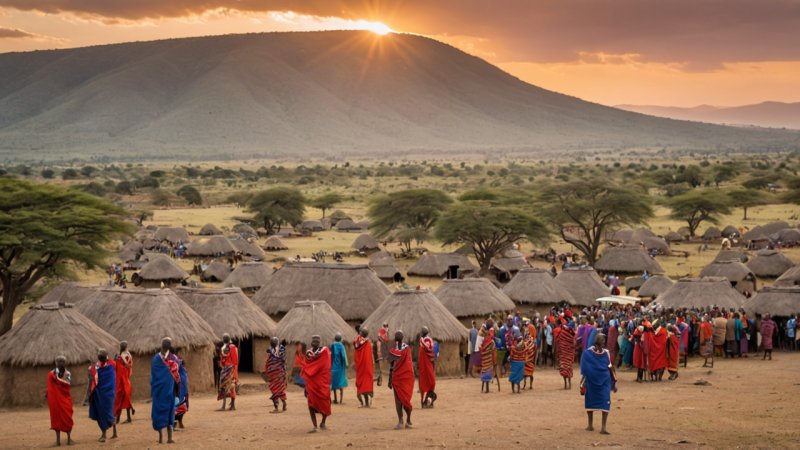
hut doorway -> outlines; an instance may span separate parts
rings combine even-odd
[[[239,350],[239,372],[253,372],[253,341],[251,337],[244,339],[240,339],[237,345]]]

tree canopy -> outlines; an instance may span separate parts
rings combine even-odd
[[[326,211],[332,208],[343,201],[343,197],[339,194],[335,192],[329,192],[313,199],[309,202],[309,206],[322,210],[322,217],[325,218]]]
[[[695,237],[697,230],[702,222],[708,222],[714,224],[718,224],[721,215],[730,214],[731,210],[731,205],[730,198],[723,193],[716,190],[708,190],[700,191],[694,190],[672,198],[667,201],[667,205],[672,211],[670,215],[671,219],[680,220],[686,222],[691,237]]]
[[[202,205],[203,201],[200,192],[193,186],[189,185],[185,185],[177,190],[176,194],[181,197],[190,205]]]
[[[770,202],[770,195],[763,191],[759,190],[742,188],[744,189],[736,189],[728,191],[727,194],[729,198],[730,205],[734,207],[738,207],[743,209],[743,221],[748,219],[747,213],[749,208],[767,204]]]
[[[306,199],[300,191],[296,189],[288,187],[275,187],[254,194],[248,201],[248,212],[255,213],[254,220],[262,223],[268,234],[274,234],[285,224],[296,226],[303,222],[305,211]]]
[[[433,189],[414,189],[390,193],[376,198],[370,202],[367,214],[370,218],[370,230],[375,237],[380,239],[392,236],[410,250],[411,236],[419,243],[423,242],[429,235],[445,207],[452,203],[452,199],[444,192]]]

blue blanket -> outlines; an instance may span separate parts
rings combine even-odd
[[[153,358],[151,362],[150,389],[151,387],[151,413],[152,425],[154,430],[160,430],[164,428],[174,426],[175,408],[175,380],[169,367],[162,359],[161,355],[157,353]],[[168,358],[176,358],[171,353]]]
[[[524,377],[524,373],[525,361],[511,361],[510,366],[509,378],[509,382],[516,384],[520,384]]]
[[[115,421],[114,406],[116,387],[116,377],[114,365],[110,363],[102,367],[97,369],[97,383],[90,396],[89,403],[89,415],[90,419],[97,421],[99,428],[104,431],[112,427]]]
[[[331,389],[342,389],[348,386],[348,382],[346,376],[347,358],[344,345],[340,342],[334,342],[331,346]]]
[[[610,363],[610,358],[608,352],[606,351],[599,355],[593,351],[591,348],[583,352],[580,363],[581,367],[581,373],[585,380],[586,391],[585,398],[585,409],[594,411],[596,410],[609,412],[610,406],[612,383],[612,379],[609,367]]]

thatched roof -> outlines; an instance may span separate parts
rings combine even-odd
[[[350,219],[343,219],[336,222],[335,228],[339,231],[344,231],[359,230],[360,228]]]
[[[740,308],[744,303],[745,297],[733,288],[725,277],[704,277],[702,278],[685,278],[678,281],[666,291],[659,296],[657,300],[659,304],[665,307],[678,308],[704,307],[717,306],[723,308]]]
[[[312,299],[325,301],[340,315],[346,320],[362,320],[372,313],[390,292],[385,285],[367,265],[304,263],[289,263],[271,275],[253,298],[254,302],[268,314],[275,315],[286,313],[299,301]]]
[[[562,283],[552,276],[550,272],[539,268],[527,268],[522,270],[503,288],[503,292],[517,304],[533,304],[556,305],[563,301],[573,305],[576,304],[575,300]]]
[[[258,234],[254,228],[249,225],[242,223],[238,223],[232,227],[232,231],[242,237],[246,239],[253,238],[257,238]]]
[[[640,243],[649,251],[655,251],[659,254],[664,255],[670,255],[671,251],[670,247],[667,241],[663,238],[655,236],[657,237],[647,237],[643,239]]]
[[[743,234],[742,239],[744,242],[751,241],[757,242],[760,241],[769,241],[768,234],[764,232],[764,228],[761,226],[756,226]]]
[[[288,250],[288,247],[283,243],[279,237],[275,236],[272,236],[268,238],[263,246],[263,248],[269,251],[275,251]]]
[[[217,261],[212,261],[202,273],[200,278],[204,281],[208,281],[223,282],[229,276],[231,272],[231,268],[228,264]]]
[[[136,353],[149,353],[159,349],[163,338],[167,336],[171,337],[174,347],[197,347],[215,344],[216,336],[211,326],[172,291],[168,289],[102,289],[77,303],[77,309],[95,323],[116,338],[128,341],[130,351]]]
[[[491,262],[491,268],[492,268],[501,272],[516,273],[530,266],[524,256],[514,256],[510,257],[503,257],[493,258]]]
[[[401,275],[395,263],[394,255],[384,250],[371,254],[369,262],[369,266],[376,274],[380,278],[384,280],[389,280],[394,279],[396,275],[400,274]]]
[[[490,281],[484,278],[466,278],[462,279],[445,280],[441,286],[435,291],[435,295],[446,309],[458,318],[480,316],[485,316],[496,313],[513,311],[516,307],[513,301]]]
[[[214,225],[210,223],[208,223],[201,228],[198,234],[201,235],[206,236],[221,235],[224,233],[219,228]]]
[[[668,242],[680,242],[686,239],[685,238],[685,237],[679,233],[675,231],[669,231],[664,237],[664,239]]]
[[[262,260],[265,256],[262,250],[256,245],[246,239],[241,237],[236,236],[228,240],[235,249],[237,253],[243,255],[248,256],[254,259]]]
[[[796,287],[766,287],[750,298],[745,301],[744,306],[747,312],[764,315],[769,313],[773,316],[790,317],[791,315],[800,313],[800,288]]]
[[[98,348],[104,348],[112,353],[118,348],[118,340],[92,322],[70,304],[45,303],[33,306],[9,331],[0,338],[0,364],[19,367],[40,366],[53,367],[56,356],[65,356],[67,365],[85,364],[95,360]]]
[[[775,222],[771,222],[760,227],[760,231],[765,235],[770,235],[778,232],[785,229],[792,228],[787,222],[783,221],[777,221]]]
[[[188,233],[184,228],[174,227],[160,227],[155,233],[153,239],[159,242],[166,241],[173,244],[176,244],[181,242],[185,243],[189,242],[189,237]]]
[[[794,266],[793,262],[783,254],[776,250],[764,249],[757,252],[755,256],[745,265],[757,276],[763,278],[777,278]]]
[[[95,288],[80,285],[74,282],[63,282],[50,289],[45,295],[40,298],[37,304],[60,303],[74,303],[86,296],[90,295],[94,292]]]
[[[722,237],[722,234],[720,230],[716,227],[711,227],[707,228],[706,230],[701,237],[705,240],[711,240],[718,239]]]
[[[743,263],[748,261],[750,257],[748,253],[743,250],[721,250],[717,255],[713,261],[713,262],[734,261],[738,261]]]
[[[755,280],[755,276],[751,270],[743,263],[736,261],[720,261],[716,262],[713,262],[705,267],[700,274],[701,277],[724,277],[734,284],[744,280]]]
[[[236,339],[244,339],[250,337],[268,337],[273,336],[277,328],[277,324],[250,300],[239,288],[207,289],[181,287],[176,290],[177,295],[184,301],[211,326],[217,337],[221,339],[222,335],[226,333]]]
[[[685,239],[690,237],[691,235],[690,231],[688,227],[680,227],[677,231],[677,233],[681,234]]]
[[[228,255],[236,253],[236,249],[230,241],[226,237],[217,235],[219,236],[214,236],[198,238],[187,246],[186,253],[190,256],[199,256],[203,257],[224,255]]]
[[[351,248],[358,250],[365,251],[381,249],[382,248],[379,242],[373,237],[367,233],[363,233],[357,237],[351,245]]]
[[[739,234],[739,230],[735,227],[732,225],[728,225],[721,231],[722,235],[726,237],[735,236]]]
[[[669,278],[662,275],[653,275],[646,280],[637,291],[637,297],[652,298],[659,296],[671,287],[675,283]]]
[[[258,289],[264,285],[273,272],[271,269],[261,262],[249,262],[245,263],[240,263],[225,280],[224,287],[237,287],[241,289]]]
[[[428,289],[420,289],[416,290],[399,290],[389,295],[381,305],[365,320],[364,325],[371,330],[378,330],[385,321],[389,324],[389,329],[394,331],[403,330],[407,339],[413,339],[425,325],[429,328],[431,337],[442,342],[460,342],[468,337],[468,333],[465,327],[447,310],[433,293]]]
[[[300,229],[315,232],[323,231],[325,228],[321,221],[315,220],[306,220],[301,223]]]
[[[769,237],[772,241],[779,242],[786,244],[793,244],[800,243],[800,230],[793,228],[786,228],[770,235]]]
[[[650,273],[664,273],[663,269],[657,261],[648,254],[646,250],[638,246],[633,246],[613,247],[607,246],[603,251],[602,257],[595,263],[595,269],[602,272],[612,273],[641,274],[646,270]]]
[[[644,239],[650,237],[656,237],[655,233],[645,228],[640,228],[635,230],[631,229],[622,229],[612,233],[608,237],[608,241],[624,243],[639,243]]]
[[[596,304],[596,299],[602,297],[609,295],[610,289],[603,282],[595,270],[591,268],[569,268],[559,273],[556,278],[572,296],[576,305],[583,306],[591,306]]]
[[[170,258],[164,255],[151,255],[149,260],[138,273],[139,277],[147,281],[182,281],[190,277],[187,273]]]
[[[330,345],[334,340],[336,333],[342,333],[343,343],[348,346],[352,343],[356,335],[355,330],[324,301],[297,301],[277,325],[275,335],[289,343],[310,343],[311,336],[320,335],[322,345]],[[375,328],[376,333],[379,328]]]
[[[144,249],[144,245],[140,242],[134,239],[131,239],[125,244],[121,250],[118,255],[119,260],[123,262],[128,262],[137,260],[139,256],[143,253]]]
[[[457,265],[462,273],[474,272],[478,270],[465,255],[454,253],[426,253],[408,270],[408,274],[413,276],[434,277],[443,277],[447,272],[450,265]]]
[[[774,286],[778,287],[793,286],[800,285],[800,265],[791,268],[785,272],[779,277],[775,280]]]
[[[376,252],[370,255],[369,258],[370,263],[382,261],[386,261],[394,263],[395,259],[392,253],[385,250],[381,250],[383,251]]]

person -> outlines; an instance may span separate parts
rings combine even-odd
[[[473,373],[476,367],[480,367],[480,354],[478,344],[478,330],[476,326],[476,320],[471,320],[471,328],[469,331],[469,360],[467,366],[467,372],[470,378],[474,377]]]
[[[506,359],[507,351],[506,333],[507,331],[506,325],[499,320],[499,326],[495,333],[496,362],[496,367],[501,377],[505,375],[505,368],[504,364]]]
[[[151,398],[151,412],[152,428],[159,433],[159,443],[163,443],[163,430],[167,428],[167,443],[174,443],[173,434],[175,419],[176,392],[180,392],[180,362],[173,352],[171,338],[167,337],[162,339],[160,351],[155,354],[151,362],[150,384]]]
[[[523,338],[526,348],[525,359],[524,376],[522,388],[523,390],[527,388],[529,390],[533,390],[533,378],[535,367],[536,341],[531,329],[527,324],[527,319],[524,320],[525,326],[522,327],[523,334]],[[528,379],[530,382],[528,385]]]
[[[368,337],[370,332],[367,327],[361,326],[354,342],[354,355],[356,374],[356,381],[357,397],[361,407],[369,408],[374,392],[373,379],[374,381],[374,366],[372,346],[371,342]]]
[[[305,364],[305,359],[306,347],[304,343],[298,342],[296,346],[294,359],[292,371],[293,375],[293,382],[300,387],[304,387],[305,385],[301,375],[302,369]]]
[[[378,335],[376,348],[379,376],[379,380],[384,372],[388,373],[388,356],[391,345],[390,346],[389,326],[388,322],[383,322],[382,328],[378,330]]]
[[[633,345],[633,351],[632,364],[637,370],[637,377],[636,382],[640,383],[645,381],[645,374],[647,367],[647,352],[646,345],[645,334],[650,332],[643,321],[642,324],[638,325],[631,336],[631,340]]]
[[[611,319],[608,324],[607,339],[607,348],[611,357],[612,363],[613,365],[617,361],[617,357],[619,353],[618,339],[619,335],[618,328],[618,323],[617,319]]]
[[[704,315],[701,320],[699,335],[699,346],[701,354],[705,359],[704,362],[703,367],[709,367],[714,368],[714,329],[708,316]],[[709,357],[711,360],[710,366],[709,365]]]
[[[404,425],[403,422],[403,412],[405,411],[406,417],[405,428],[412,428],[411,413],[413,408],[411,399],[414,388],[414,372],[411,352],[411,348],[404,342],[404,334],[401,330],[395,331],[395,341],[394,346],[390,351],[388,356],[390,365],[388,384],[388,388],[393,390],[398,421],[395,429],[402,429]]]
[[[512,388],[512,393],[521,393],[521,383],[524,377],[524,371],[527,349],[522,336],[516,336],[515,341],[511,344],[509,349],[510,353],[510,365],[509,376],[508,378]]]
[[[542,364],[546,367],[549,359],[551,363],[551,366],[554,366],[555,360],[553,357],[553,330],[552,323],[549,315],[544,322],[543,332],[545,337],[544,342],[544,346],[542,354]]]
[[[556,339],[556,346],[558,354],[559,366],[559,372],[564,381],[564,389],[571,389],[571,379],[573,375],[573,367],[575,355],[576,341],[575,331],[570,325],[575,325],[571,322],[565,323],[560,326],[560,330]]]
[[[61,432],[66,433],[67,439],[67,445],[73,445],[74,443],[71,438],[71,432],[74,426],[73,417],[73,407],[71,393],[71,374],[66,368],[66,358],[63,356],[57,356],[55,360],[55,369],[48,372],[47,389],[47,398],[50,416],[51,429],[55,431],[56,437],[56,446],[61,446]]]
[[[787,349],[793,351],[797,350],[796,337],[797,322],[797,318],[794,314],[787,320],[786,325],[785,332],[787,339]]]
[[[726,320],[725,339],[725,358],[734,358],[737,352],[738,347],[738,343],[736,337],[736,318],[732,315]]]
[[[287,411],[287,398],[286,391],[287,385],[286,362],[286,342],[279,341],[278,337],[272,336],[270,343],[270,347],[267,351],[264,374],[270,390],[271,394],[270,398],[273,403],[274,408],[270,413],[277,413]],[[279,401],[282,401],[282,409],[278,409]]]
[[[667,366],[667,332],[661,321],[655,321],[652,333],[646,334],[645,337],[650,339],[647,342],[647,361],[650,374],[651,381],[662,381],[663,374]]]
[[[770,314],[766,314],[761,322],[760,332],[761,334],[761,341],[764,352],[763,360],[767,359],[772,360],[773,338],[777,331],[777,325],[772,319]]]
[[[348,363],[345,348],[342,342],[342,337],[341,333],[336,333],[334,340],[330,347],[331,359],[331,384],[330,389],[334,394],[333,404],[343,403],[343,389],[349,385],[346,376],[346,371]],[[339,394],[337,398],[337,393]]]
[[[97,362],[89,367],[89,384],[88,388],[89,396],[89,417],[97,422],[101,432],[101,437],[97,440],[100,442],[106,442],[107,435],[106,434],[109,428],[113,429],[112,439],[118,438],[117,433],[114,411],[114,403],[116,388],[116,383],[115,366],[114,362],[108,359],[108,355],[105,349],[98,350]]]
[[[229,410],[234,412],[235,408],[236,392],[238,385],[238,369],[239,357],[237,345],[233,344],[230,335],[226,333],[223,336],[223,344],[220,350],[220,377],[218,395],[217,400],[223,401],[220,411],[225,411],[227,399],[231,398]]]
[[[120,341],[120,352],[115,356],[116,374],[116,385],[115,404],[114,406],[117,425],[120,422],[122,409],[126,410],[127,418],[126,423],[132,423],[132,415],[135,415],[135,410],[132,405],[132,388],[130,380],[132,375],[133,365],[132,355],[128,350],[128,345],[127,341]]]
[[[175,419],[175,425],[173,425],[173,430],[177,427],[184,429],[183,419],[186,413],[188,413],[189,407],[188,373],[186,370],[183,358],[180,350],[176,350],[175,355],[177,358],[179,366],[178,365],[179,379],[178,396],[176,400]]]
[[[609,434],[607,430],[607,420],[611,403],[611,392],[617,392],[616,383],[616,377],[609,353],[604,347],[606,339],[605,335],[598,334],[593,345],[583,352],[581,360],[581,369],[582,379],[581,384],[585,389],[585,407],[588,418],[587,431],[593,431],[593,414],[596,410],[602,412],[601,434]]]
[[[680,347],[681,333],[677,326],[670,324],[667,330],[667,344],[666,348],[667,352],[667,369],[670,374],[668,380],[672,381],[678,378],[678,369],[680,361]]]
[[[432,339],[429,335],[429,327],[423,326],[420,333],[419,348],[417,367],[422,408],[433,408],[437,397],[435,390],[436,383],[435,368],[435,359],[434,344]]]
[[[496,360],[494,332],[493,327],[486,325],[482,326],[479,334],[483,334],[484,337],[480,351],[481,351],[481,393],[489,393],[490,389],[490,384],[493,377],[493,371],[496,365]]]
[[[311,337],[311,345],[305,356],[305,363],[301,373],[305,386],[305,396],[307,397],[308,407],[313,427],[308,433],[314,433],[318,431],[317,413],[322,417],[319,426],[319,430],[327,430],[326,421],[331,414],[331,400],[330,396],[331,376],[331,357],[329,348],[321,345],[321,338],[318,334]]]
[[[721,312],[720,313],[714,312],[715,316],[713,320],[713,338],[715,350],[714,356],[722,356],[724,347],[725,346],[727,325],[727,320]]]

